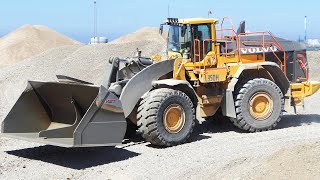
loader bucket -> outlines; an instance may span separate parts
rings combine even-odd
[[[27,140],[64,147],[80,147],[103,146],[113,146],[122,142],[127,127],[120,100],[103,86],[99,87],[91,85],[81,84],[75,84],[56,82],[41,82],[29,81],[27,87],[2,123],[2,127],[1,131],[4,136]]]

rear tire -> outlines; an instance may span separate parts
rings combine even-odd
[[[255,78],[257,79],[250,80],[235,92],[235,102],[236,114],[237,118],[230,118],[235,125],[241,129],[251,132],[258,132],[270,130],[276,126],[281,119],[284,109],[284,99],[283,94],[279,87],[273,82],[267,79],[259,78]]]
[[[139,105],[137,119],[138,117],[138,131],[144,139],[154,145],[161,146],[173,146],[178,145],[185,142],[189,137],[193,130],[195,122],[195,113],[194,106],[190,98],[184,93],[180,91],[166,88],[160,88],[162,89],[157,89],[150,92],[143,98]]]

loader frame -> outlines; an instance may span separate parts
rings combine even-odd
[[[129,59],[111,58],[109,62],[111,67],[107,80],[100,87],[88,82],[65,76],[58,76],[59,82],[44,82],[30,81],[25,90],[19,98],[2,123],[1,133],[5,136],[59,146],[68,147],[113,146],[122,143],[130,124],[137,126],[134,130],[141,134],[144,139],[154,145],[165,146],[174,146],[185,142],[191,135],[195,122],[195,114],[199,118],[209,118],[218,115],[229,117],[234,124],[240,128],[252,132],[258,132],[272,129],[280,121],[283,111],[287,110],[292,106],[303,105],[303,99],[317,92],[320,88],[320,82],[308,81],[309,73],[304,46],[299,44],[274,37],[271,32],[263,32],[249,33],[245,32],[243,22],[237,33],[230,18],[226,17],[222,21],[220,29],[216,29],[217,19],[183,19],[169,18],[165,24],[161,25],[160,32],[163,32],[162,25],[168,25],[174,28],[174,40],[168,42],[168,58],[163,58],[159,55],[155,56],[153,63],[150,58],[141,57],[141,51],[138,50],[137,56]],[[255,108],[259,109],[259,104],[269,111],[259,116],[246,113]],[[223,27],[228,20],[230,27]],[[288,70],[288,65],[292,62],[293,66]],[[124,67],[119,65],[124,62]],[[292,72],[297,73],[291,76]]]

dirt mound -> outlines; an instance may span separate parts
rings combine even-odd
[[[53,48],[68,45],[80,44],[80,43],[66,36],[52,30],[44,26],[40,26],[26,25],[21,27],[15,31],[5,36],[0,39],[0,68],[3,67],[14,64],[23,60],[30,57]]]
[[[275,153],[268,158],[265,163],[260,166],[256,170],[256,175],[251,178],[254,179],[318,179],[320,172],[320,142],[306,145],[300,145],[288,148],[283,149]]]
[[[140,29],[137,31],[121,37],[111,42],[112,43],[116,44],[117,43],[125,43],[139,41],[143,40],[154,41],[158,41],[165,42],[165,37],[160,35],[159,32],[159,28],[153,27],[146,27],[141,29]]]

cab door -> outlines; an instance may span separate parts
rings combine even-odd
[[[209,52],[212,51],[212,47],[211,38],[212,37],[211,32],[211,24],[201,24],[199,25],[193,25],[192,28],[192,35],[194,44],[193,49],[194,54],[193,59],[194,62],[198,62],[204,59],[205,55]]]

